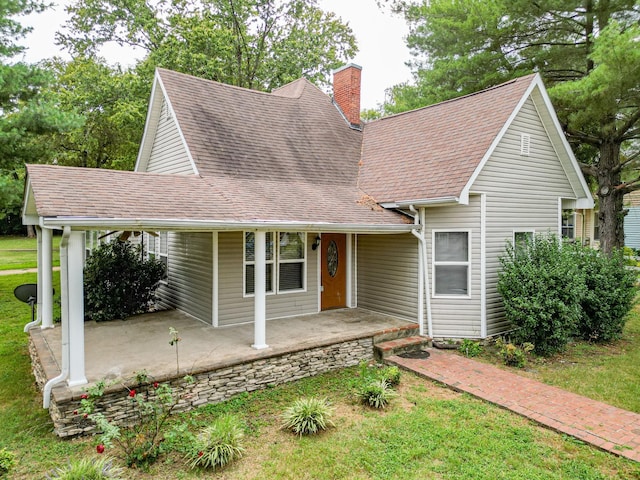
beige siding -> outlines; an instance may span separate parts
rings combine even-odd
[[[502,303],[496,288],[499,268],[499,257],[504,253],[505,241],[512,240],[514,229],[534,229],[537,233],[548,232],[558,233],[558,197],[571,198],[575,196],[534,106],[530,99],[523,107],[473,185],[471,191],[487,193],[486,230],[487,306],[487,334],[494,335],[507,331],[510,327],[504,318]],[[530,156],[520,156],[520,133],[531,134]]]
[[[254,308],[253,297],[243,297],[243,232],[225,232],[219,234],[219,325],[230,325],[240,323],[253,322]],[[267,319],[314,313],[318,313],[318,264],[316,252],[311,247],[317,234],[307,234],[307,248],[306,277],[307,285],[306,292],[292,293],[267,294],[266,303]]]
[[[481,294],[480,281],[481,215],[480,196],[472,195],[467,206],[457,205],[428,208],[426,212],[427,240],[427,251],[432,311],[433,333],[434,338],[462,338],[467,337],[476,338],[481,336]],[[433,230],[442,231],[455,231],[466,230],[470,231],[471,264],[470,269],[470,295],[466,297],[439,297],[434,294],[433,241]]]
[[[410,320],[417,321],[418,290],[417,286],[418,270],[418,245],[417,240],[411,233],[401,235],[357,235],[357,293],[358,307]]]
[[[212,320],[212,257],[212,233],[168,233],[168,276],[167,285],[160,290],[159,294],[163,303],[189,314],[202,321],[210,324]]]
[[[158,125],[146,171],[156,173],[187,174],[194,174],[194,170],[181,137],[175,120],[168,110],[167,103],[163,101],[162,109]]]

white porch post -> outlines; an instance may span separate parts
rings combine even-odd
[[[68,313],[69,335],[69,353],[70,359],[68,385],[71,387],[88,383],[85,374],[84,316],[83,266],[84,254],[84,231],[71,231],[69,239],[67,262],[68,268]]]
[[[268,348],[266,341],[266,235],[264,231],[256,231],[254,234],[254,254],[255,258],[254,273],[254,344],[251,346],[255,349],[263,349]]]
[[[39,229],[38,237],[39,239],[38,246],[39,250],[38,267],[38,316],[41,321],[41,328],[53,328],[53,289],[52,266],[52,230],[45,228]]]
[[[37,316],[36,321],[41,324],[42,321],[42,287],[43,267],[42,263],[43,249],[42,230],[39,226],[35,226],[36,235],[37,239],[37,299],[36,303],[37,307]],[[27,331],[25,326],[25,332]]]

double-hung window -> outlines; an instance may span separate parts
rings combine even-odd
[[[280,293],[298,291],[303,291],[306,287],[305,283],[306,271],[306,232],[266,232],[266,293]],[[255,236],[253,232],[244,232],[244,289],[245,295],[253,295],[255,291],[254,279],[255,263]]]
[[[433,264],[434,292],[435,296],[468,296],[470,292],[470,231],[433,231],[434,260]]]
[[[152,232],[146,233],[146,248],[147,258],[152,259],[157,259],[164,263],[165,267],[168,265],[168,232],[164,231],[162,232]]]

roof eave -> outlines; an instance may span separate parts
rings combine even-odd
[[[455,196],[444,196],[446,197],[429,198],[423,199],[403,200],[392,202],[381,202],[380,204],[383,208],[392,209],[414,207],[425,207],[458,204],[468,204],[468,197],[466,200],[463,198]]]
[[[368,224],[317,222],[277,221],[264,220],[244,221],[232,221],[169,219],[119,218],[72,217],[42,217],[42,224],[47,227],[58,228],[68,226],[75,230],[116,229],[121,230],[143,230],[154,231],[158,230],[173,231],[227,231],[250,230],[297,231],[347,233],[399,233],[408,232],[416,228],[414,224]]]

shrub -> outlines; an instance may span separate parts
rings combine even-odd
[[[371,407],[380,409],[381,408],[385,408],[389,403],[391,399],[397,396],[397,394],[389,385],[385,380],[373,380],[363,386],[358,393],[358,395],[362,403]]]
[[[634,271],[625,268],[625,261],[620,251],[610,256],[593,249],[575,248],[575,254],[576,260],[585,277],[586,291],[581,303],[582,313],[578,326],[578,335],[586,341],[610,341],[620,337],[626,321],[626,316],[632,307],[636,291],[635,283],[636,275]]]
[[[325,430],[330,426],[334,426],[330,418],[333,412],[327,399],[323,398],[310,397],[296,400],[282,415],[284,422],[282,427],[288,429],[301,436],[315,434],[321,430]]]
[[[401,373],[400,369],[396,366],[386,366],[382,371],[380,375],[380,379],[386,381],[387,384],[392,387],[396,387],[400,382],[401,377]]]
[[[482,346],[479,342],[467,339],[463,339],[459,347],[460,352],[467,357],[475,357],[479,355],[482,351]]]
[[[499,273],[498,290],[503,300],[506,318],[517,328],[512,334],[513,340],[517,343],[529,342],[535,344],[535,352],[542,355],[548,355],[564,349],[570,337],[575,334],[582,314],[581,304],[586,292],[584,274],[579,268],[575,258],[570,249],[560,243],[555,235],[540,235],[527,242],[527,246],[516,246],[509,242],[504,256],[500,260],[503,270]]]
[[[244,451],[242,443],[244,435],[242,423],[235,416],[229,415],[223,415],[217,419],[210,425],[204,428],[195,441],[188,456],[188,460],[190,468],[212,468],[210,469],[222,468],[236,459],[241,457]]]
[[[142,256],[141,247],[133,245],[127,242],[115,241],[98,246],[87,260],[84,273],[85,303],[85,313],[87,317],[97,321],[106,321],[116,319],[124,319],[130,316],[148,311],[149,305],[155,298],[155,292],[161,280],[166,277],[165,265],[157,259],[144,260]]]
[[[15,464],[15,454],[3,447],[0,451],[0,478],[4,478],[11,470]]]
[[[525,343],[520,346],[515,345],[512,343],[507,343],[501,338],[496,339],[496,345],[498,348],[498,354],[505,365],[519,368],[523,368],[527,362],[527,354],[534,349],[534,345],[530,343]]]
[[[47,479],[66,480],[118,480],[123,478],[123,471],[120,467],[113,465],[113,460],[107,457],[102,458],[85,458],[70,460],[66,466],[57,468],[46,477]]]

